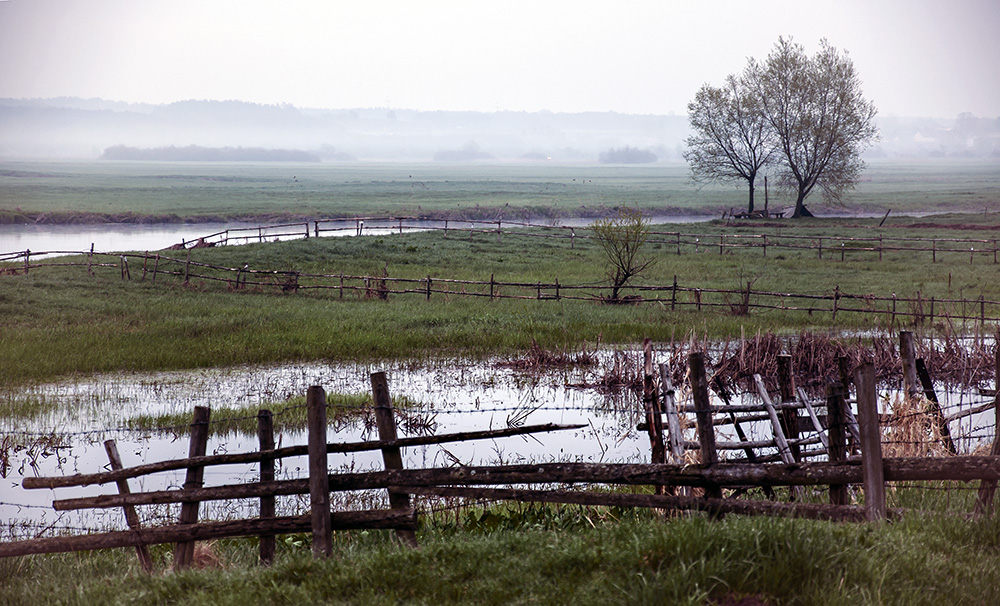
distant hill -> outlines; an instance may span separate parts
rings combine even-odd
[[[685,139],[690,132],[686,115],[633,115],[610,112],[565,113],[543,112],[491,112],[420,111],[380,108],[354,109],[314,109],[230,101],[191,100],[162,105],[124,103],[99,99],[55,98],[51,99],[0,99],[0,158],[99,158],[110,148],[161,149],[302,150],[325,161],[379,160],[434,161],[596,162],[610,150],[633,149],[658,162],[680,162]],[[963,115],[955,119],[878,118],[883,137],[872,156],[988,156],[1000,153],[1000,120]]]

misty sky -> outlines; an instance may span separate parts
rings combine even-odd
[[[449,1],[149,0],[0,0],[0,97],[25,98],[73,96],[135,102],[164,103],[189,99],[237,100],[318,108],[386,107],[423,110],[614,111],[625,113],[682,114],[702,83],[720,84],[727,74],[741,71],[748,57],[764,59],[780,36],[790,36],[814,53],[822,36],[839,49],[849,51],[864,83],[864,91],[884,115],[954,117],[963,112],[1000,117],[1000,2],[995,0],[701,1],[480,0]]]

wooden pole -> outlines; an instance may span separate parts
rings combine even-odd
[[[92,243],[90,249],[88,256],[88,266],[87,270],[88,274],[93,275],[92,268],[92,261],[94,250],[94,243]]]
[[[651,448],[651,463],[656,464],[666,463],[666,453],[663,435],[662,417],[654,383],[651,339],[645,338],[643,344],[644,363],[643,384],[643,402],[644,410],[647,420],[647,430]],[[655,494],[667,494],[667,487],[658,484],[655,488]]]
[[[375,372],[370,377],[375,407],[375,416],[379,439],[385,441],[393,441],[397,439],[397,430],[385,372]],[[386,447],[381,450],[386,470],[399,470],[403,469],[400,447]],[[402,513],[411,509],[410,496],[406,493],[389,489],[388,493],[390,505],[393,511]],[[413,548],[418,548],[415,533],[411,530],[402,530],[397,530],[397,537],[405,544]]]
[[[308,456],[312,540],[312,550],[315,558],[330,557],[332,553],[332,530],[330,524],[329,476],[327,466],[327,431],[326,394],[321,386],[310,386],[307,392]]]
[[[904,395],[909,398],[918,397],[921,392],[917,378],[915,346],[912,332],[906,331],[900,331],[899,335],[900,341],[900,359],[902,363]]]
[[[329,474],[327,480],[331,491],[367,490],[392,488],[405,490],[418,486],[467,485],[602,483],[628,485],[670,484],[691,486],[800,485],[813,486],[836,483],[861,484],[863,480],[861,460],[850,460],[843,462],[804,462],[788,465],[781,463],[755,464],[722,462],[708,467],[701,465],[676,465],[577,463],[543,463],[487,467],[459,467]],[[269,485],[246,483],[190,490],[170,490],[124,495],[115,494],[53,501],[53,509],[61,511],[169,503],[195,499],[202,501],[259,498],[264,494],[283,495],[309,494],[309,483],[307,479],[277,481]],[[960,456],[943,458],[884,458],[885,477],[886,481],[946,481],[1000,480],[1000,456]],[[259,519],[246,520],[261,527]]]
[[[194,411],[190,437],[189,457],[204,456],[206,452],[209,430],[210,408],[201,406],[197,406]],[[195,541],[177,542],[173,555],[173,564],[174,570],[181,570],[190,566],[193,561]],[[198,519],[200,501],[186,501],[182,503],[179,524],[196,524]],[[204,472],[204,466],[193,466],[188,468],[185,482],[183,486],[185,490],[201,488],[203,484]]]
[[[259,446],[261,452],[273,451],[275,446],[273,432],[273,416],[270,410],[260,409],[257,414]],[[261,565],[269,566],[273,563],[276,545],[274,536],[259,536],[259,556]],[[261,459],[260,468],[260,483],[274,482],[275,478],[274,459],[270,457]],[[273,519],[276,513],[275,508],[275,495],[267,495],[260,498],[260,519]]]
[[[713,378],[717,393],[727,407],[731,405],[730,393],[723,378],[716,374]],[[740,441],[746,443],[749,441],[738,420],[734,412],[727,411],[728,415]],[[754,464],[758,462],[758,458],[752,447],[746,446],[744,452],[749,463]],[[764,485],[762,487],[766,497],[769,499],[774,499],[774,494],[773,490],[770,486]]]
[[[254,536],[266,533],[274,535],[307,532],[310,528],[310,514],[301,516],[281,517],[270,520],[255,519],[220,522],[206,522],[195,524],[175,524],[154,528],[143,528],[137,531],[130,530],[11,542],[0,542],[0,558],[37,554],[82,551],[136,546],[140,544],[160,544],[181,541],[205,540],[243,536]],[[387,511],[348,511],[331,513],[329,525],[337,530],[362,529],[416,528],[416,520],[413,514],[399,514]]]
[[[704,356],[703,352],[691,352],[689,356],[689,375],[696,411],[696,419],[698,430],[702,465],[710,466],[718,463],[718,456],[715,444],[715,439],[708,385],[705,368]],[[705,488],[705,498],[722,498],[722,492],[718,485],[710,485]]]
[[[794,382],[794,377],[792,371],[792,357],[786,354],[777,356],[779,393],[781,404],[796,402]],[[780,418],[781,428],[785,436],[790,440],[798,439],[798,410],[790,408],[782,408]],[[795,461],[801,461],[801,453],[798,445],[790,445],[790,451]]]
[[[69,476],[39,477],[27,477],[22,480],[22,489],[52,489],[58,487],[83,486],[106,483],[160,472],[187,468],[194,465],[209,466],[259,462],[266,458],[275,459],[309,455],[308,445],[281,447],[266,456],[259,452],[233,453],[155,462],[129,468],[116,472],[103,472],[92,474],[77,474]],[[554,424],[550,423],[492,430],[469,431],[398,439],[388,444],[379,440],[361,442],[331,443],[326,445],[326,453],[350,453],[380,450],[386,446],[409,447],[516,436],[554,431],[579,429],[587,426],[582,424]]]
[[[862,466],[864,482],[865,507],[869,521],[880,521],[886,518],[886,499],[883,460],[881,446],[881,433],[878,416],[875,371],[873,363],[864,363],[855,370],[855,383],[857,392],[858,412],[858,419],[860,427]]]
[[[997,480],[982,480],[980,486],[974,510],[974,517],[979,518],[992,516],[994,509],[994,499],[997,486]],[[994,438],[990,454],[996,457],[1000,452],[1000,335],[998,335],[995,351],[995,383],[996,391],[993,404],[995,417]]]
[[[792,454],[787,439],[781,426],[780,420],[764,384],[762,379],[759,374],[754,374],[753,377],[766,409],[771,423],[774,434],[774,438],[780,457],[785,464],[795,464],[796,461]],[[800,487],[795,487],[793,492],[797,500],[802,500],[803,492]]]
[[[143,570],[148,573],[153,572],[153,561],[147,544],[139,542],[136,546],[136,552]],[[109,460],[111,469],[118,470],[124,468],[114,440],[107,440],[104,444]],[[141,530],[141,524],[133,505],[124,505],[123,508],[125,517],[129,528],[134,531]],[[120,480],[116,483],[120,494],[126,495],[131,493],[128,480]]]
[[[931,404],[931,409],[935,417],[939,432],[946,447],[952,455],[957,455],[957,449],[951,436],[949,424],[945,419],[938,399],[936,395],[930,375],[922,358],[916,358],[915,365],[917,374],[922,386],[924,395]]]
[[[844,417],[845,397],[846,390],[842,383],[832,383],[827,386],[827,408],[828,442],[827,449],[829,462],[842,462],[847,459],[846,440]],[[848,505],[848,488],[846,484],[830,484],[830,503],[836,505]]]

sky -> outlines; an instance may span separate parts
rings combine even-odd
[[[0,0],[0,98],[82,97],[144,103],[167,103],[190,99],[231,100],[332,109],[384,107],[413,110],[599,112],[685,115],[688,103],[702,84],[720,85],[727,74],[741,72],[749,58],[764,60],[780,36],[790,37],[812,54],[823,37],[850,56],[863,82],[863,91],[884,116],[952,118],[966,111],[982,117],[1000,117],[1000,4],[997,0],[762,0],[642,1],[614,0],[311,1],[289,0]]]

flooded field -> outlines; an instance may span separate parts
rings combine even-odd
[[[553,369],[520,370],[500,360],[477,362],[449,359],[383,365],[310,363],[84,377],[35,386],[21,392],[0,394],[1,401],[12,408],[31,406],[34,413],[1,419],[0,518],[5,520],[0,537],[29,537],[41,533],[123,527],[118,511],[57,513],[50,508],[52,499],[112,493],[114,486],[25,491],[19,487],[23,477],[91,473],[108,468],[102,441],[116,439],[125,466],[187,456],[188,442],[184,426],[135,426],[136,416],[176,415],[185,420],[196,406],[244,410],[249,417],[265,405],[279,417],[312,385],[322,386],[328,394],[370,394],[370,373],[386,371],[391,395],[397,400],[400,437],[545,423],[582,424],[584,428],[529,436],[404,449],[404,465],[409,468],[550,461],[636,462],[649,461],[649,438],[635,427],[642,420],[640,395],[628,388],[611,391],[594,387],[616,356],[641,358],[640,351],[600,351],[601,364]],[[332,411],[328,441],[344,442],[375,438],[368,405],[355,405],[356,411]],[[212,425],[219,424],[208,443],[209,454],[255,451],[258,447],[255,433],[229,429],[225,410],[213,414]],[[992,410],[957,420],[950,426],[962,453],[974,450],[987,436],[982,429],[992,424]],[[205,486],[256,481],[258,469],[245,465],[206,468]],[[330,467],[348,470],[381,469],[380,453],[330,456]],[[156,474],[134,482],[133,490],[179,489],[185,477],[181,471]],[[970,408],[985,399],[967,390],[938,393],[946,412]],[[278,477],[286,480],[307,476],[305,457],[279,461]],[[203,516],[222,519],[247,514],[239,506],[203,503]],[[286,429],[275,434],[280,447],[307,443],[304,430]],[[384,497],[378,492],[345,497],[344,507],[370,505]],[[293,513],[307,506],[300,497],[279,497],[279,512]],[[770,439],[770,427],[760,422],[743,426],[751,439]],[[149,520],[176,516],[169,506],[140,508]],[[737,440],[730,426],[717,427],[718,440]],[[880,407],[891,406],[893,392],[884,390]],[[685,386],[678,386],[678,402],[686,402]],[[247,501],[242,507],[255,512],[256,502]],[[742,401],[755,401],[753,395],[743,395]],[[684,437],[695,440],[693,428]]]

